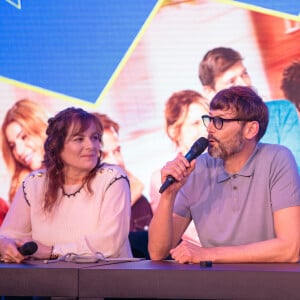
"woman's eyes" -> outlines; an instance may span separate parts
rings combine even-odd
[[[80,136],[76,136],[78,137],[73,137],[75,138],[72,140],[77,141],[79,142],[84,140],[84,137]],[[94,135],[90,137],[92,138],[90,139],[100,141],[100,136],[97,134]]]
[[[79,136],[73,138],[75,139],[72,140],[77,141],[82,141],[83,139],[83,137],[77,137]]]

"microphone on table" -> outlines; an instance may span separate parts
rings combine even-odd
[[[37,251],[38,247],[36,242],[32,241],[28,242],[27,242],[22,245],[23,246],[17,247],[17,248],[20,253],[24,256],[28,256],[33,254]]]
[[[188,153],[185,156],[186,159],[190,162],[204,152],[208,145],[208,141],[206,138],[202,137],[200,137],[192,146]],[[172,175],[168,175],[167,178],[160,188],[158,192],[162,193],[172,184],[176,181],[174,177]]]

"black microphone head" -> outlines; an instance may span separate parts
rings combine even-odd
[[[18,251],[24,256],[28,256],[33,254],[37,251],[38,247],[36,243],[33,241],[29,241],[31,242],[28,242],[24,244],[20,247],[18,247]]]
[[[206,149],[208,145],[208,141],[206,138],[202,137],[199,138],[199,139],[195,141],[190,150],[186,155],[186,159],[190,162],[191,161],[200,155]]]

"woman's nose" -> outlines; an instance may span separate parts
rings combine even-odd
[[[95,142],[93,139],[88,139],[90,138],[86,139],[85,144],[86,147],[89,148],[94,148],[96,147],[96,143],[97,143],[97,146],[99,142],[97,142],[99,141]]]

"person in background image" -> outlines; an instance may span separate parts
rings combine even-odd
[[[248,86],[248,87],[252,86],[252,82],[246,68],[243,63],[243,59],[240,53],[231,48],[219,47],[210,50],[205,54],[199,65],[199,78],[201,82],[205,96],[210,100],[219,91],[225,88],[236,85]],[[265,101],[269,111],[269,124],[266,133],[262,139],[262,142],[284,145],[290,149],[295,157],[298,166],[298,170],[300,173],[300,124],[296,108],[290,101],[284,100],[275,100],[273,101]]]
[[[184,155],[188,152],[195,141],[201,136],[206,137],[207,135],[205,126],[203,124],[201,117],[203,114],[207,114],[209,109],[208,102],[200,93],[192,90],[182,90],[173,93],[168,99],[165,105],[164,118],[165,116],[165,129],[168,136],[173,143],[176,149],[176,152],[180,152]],[[159,189],[162,183],[159,169],[152,174],[150,182],[150,193],[151,205],[154,213],[157,208],[160,200],[161,194],[159,193]],[[199,238],[194,225],[193,221],[182,236],[182,240],[188,240],[196,243],[200,243]]]
[[[282,76],[281,84],[281,88],[283,92],[285,97],[293,103],[296,107],[298,112],[298,116],[300,117],[300,61],[295,61],[292,63],[284,69]]]
[[[97,117],[79,108],[70,107],[60,112],[48,120],[47,138],[44,145],[45,152],[44,163],[45,169],[37,170],[29,174],[19,188],[13,200],[7,215],[0,229],[0,253],[2,262],[14,262],[19,263],[26,259],[16,248],[31,239],[39,245],[37,251],[29,257],[36,259],[51,259],[63,257],[69,254],[76,255],[92,255],[103,258],[132,257],[128,239],[130,216],[130,189],[128,179],[124,170],[118,166],[108,165],[102,162],[101,149],[102,126]]]
[[[15,194],[17,189],[26,176],[28,174],[32,171],[41,168],[44,154],[44,150],[43,146],[46,138],[46,132],[48,116],[42,106],[35,102],[28,99],[21,99],[14,104],[7,112],[2,123],[1,134],[1,145],[3,158],[12,177],[9,189],[9,202],[11,202]]]
[[[134,257],[143,257],[149,259],[149,255],[147,250],[148,238],[148,227],[153,216],[152,209],[148,200],[143,194],[144,184],[126,168],[124,158],[121,149],[121,145],[119,137],[119,133],[120,127],[118,123],[113,120],[107,115],[94,112],[93,114],[99,119],[103,127],[102,146],[103,161],[107,163],[121,166],[127,173],[129,179],[131,194],[131,206],[130,229],[129,239],[130,239],[131,246]]]
[[[251,263],[284,262],[295,263],[299,262],[300,240],[300,180],[295,159],[292,153],[287,147],[276,144],[267,144],[259,142],[267,130],[268,120],[268,109],[265,103],[249,86],[233,86],[217,93],[211,100],[209,114],[201,117],[207,129],[208,137],[208,152],[201,155],[190,163],[181,153],[176,158],[165,165],[161,170],[163,182],[169,174],[177,180],[162,193],[160,201],[149,227],[149,252],[152,260],[162,260],[170,254],[173,259],[180,263],[198,263],[202,261],[210,261],[218,263]],[[194,219],[202,247],[186,241],[179,242],[182,234],[192,220]]]

